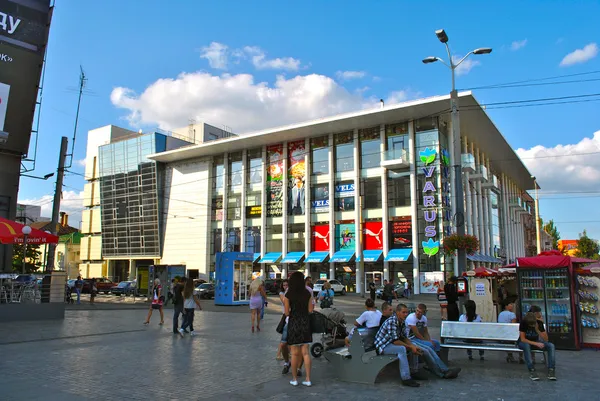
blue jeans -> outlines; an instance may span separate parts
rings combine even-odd
[[[397,355],[399,360],[400,370],[400,376],[402,380],[410,380],[411,378],[410,372],[410,368],[407,356],[407,351],[406,347],[392,344],[390,342],[383,350],[383,355]]]
[[[183,305],[174,305],[173,325],[173,331],[174,333],[178,333],[179,323],[179,315],[183,313]]]
[[[287,322],[284,326],[281,339],[281,343],[287,343],[288,331],[288,325]]]
[[[423,353],[423,357],[431,371],[439,377],[443,377],[449,370],[446,364],[442,361],[434,350],[430,343],[428,346],[427,343],[422,343],[417,346],[422,349]]]
[[[189,328],[192,333],[194,330],[193,325],[195,310],[195,308],[184,308],[185,312],[183,316],[183,322],[181,328],[185,330]]]
[[[523,350],[523,357],[528,368],[530,370],[534,369],[531,353],[532,350],[540,350],[540,349],[527,343],[519,342],[518,347]],[[549,369],[555,369],[555,348],[554,344],[545,341],[541,339],[537,341],[544,344],[543,351],[547,352],[547,365]]]
[[[76,288],[75,290],[77,295],[77,304],[80,304],[81,290],[80,288]]]
[[[433,345],[431,342],[415,338],[412,338],[411,341],[414,344],[420,347],[426,346],[432,348],[436,352],[440,352],[441,349],[440,342],[432,339]]]

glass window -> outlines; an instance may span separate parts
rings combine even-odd
[[[241,220],[241,195],[231,195],[228,197],[227,214],[227,220]]]
[[[270,225],[272,226],[267,226],[266,231],[266,253],[277,252],[282,252],[282,225]]]
[[[355,206],[355,187],[353,181],[344,181],[336,183],[335,193],[336,207],[336,211],[350,211],[354,210]]]
[[[381,156],[380,148],[381,144],[380,137],[380,127],[373,127],[371,128],[359,130],[360,146],[361,169],[375,168],[380,166]]]
[[[311,139],[311,174],[317,176],[315,175],[320,175],[329,174],[329,154],[328,139],[327,135],[322,137],[316,138]]]
[[[347,133],[339,134],[335,136],[335,161],[336,165],[335,168],[337,172],[350,171],[354,170],[354,148],[353,135],[352,131]]]
[[[329,184],[317,184],[312,186],[311,191],[311,209],[312,213],[329,213]]]
[[[212,241],[212,254],[215,254],[222,251],[221,247],[222,237],[222,230],[219,228],[213,230]]]
[[[216,196],[218,197],[212,199],[211,214],[211,220],[214,221],[222,221],[223,219],[223,197],[221,196]]]
[[[224,181],[224,166],[223,157],[215,157],[213,163],[213,189],[223,189]]]
[[[262,184],[262,175],[263,171],[262,160],[262,149],[254,149],[248,151],[247,156],[247,164],[248,162],[247,171],[247,182],[250,184]]]
[[[381,178],[379,177],[362,180],[362,184],[363,186],[362,190],[364,202],[363,209],[374,209],[381,208],[382,204],[381,183]]]
[[[240,228],[229,228],[227,231],[228,234],[226,240],[226,251],[233,252],[239,252],[240,250],[240,242],[241,244],[240,237],[241,232]]]
[[[299,224],[289,224],[288,227],[287,239],[288,243],[288,252],[305,252],[305,227],[303,222]]]
[[[261,253],[261,228],[256,226],[246,228],[245,252],[257,253]]]
[[[234,153],[229,156],[230,167],[229,176],[229,185],[231,189],[235,189],[239,190],[242,184],[242,166],[243,168],[242,160],[242,156],[241,152],[237,152],[239,153]]]
[[[438,118],[436,117],[425,117],[415,121],[415,132],[421,132],[426,131],[437,130],[438,126]]]
[[[386,143],[387,159],[392,160],[401,159],[403,155],[403,150],[408,150],[408,123],[404,122],[404,123],[388,125],[386,127]]]
[[[398,207],[409,206],[411,205],[410,186],[410,178],[409,174],[398,174],[388,170],[388,205],[391,207]]]

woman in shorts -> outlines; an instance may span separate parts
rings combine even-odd
[[[440,281],[437,292],[437,297],[439,302],[441,315],[441,319],[443,320],[447,320],[447,307],[448,305],[444,289],[444,283]]]
[[[162,287],[158,278],[154,279],[154,285],[152,290],[153,296],[151,306],[148,313],[146,321],[145,320],[144,325],[149,325],[153,310],[159,310],[161,319],[159,325],[164,325],[164,316],[163,309],[164,297],[162,294]]]

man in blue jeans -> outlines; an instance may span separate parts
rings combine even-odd
[[[428,321],[426,316],[427,308],[426,304],[418,304],[415,312],[410,314],[406,319],[407,331],[407,337],[416,345],[422,348],[427,347],[432,348],[437,353],[441,350],[440,342],[431,338],[428,329]]]
[[[183,314],[184,308],[184,300],[182,292],[184,286],[187,281],[187,277],[182,277],[173,287],[173,305],[174,309],[173,320],[173,334],[179,334],[183,337],[184,334],[179,331],[179,315]]]
[[[557,380],[555,373],[555,349],[554,344],[548,342],[548,337],[543,324],[541,311],[540,307],[533,305],[530,309],[519,326],[520,335],[518,347],[523,350],[523,356],[530,374],[530,380],[535,381],[540,380],[536,372],[533,363],[531,350],[541,350],[547,352],[548,379],[553,381]]]

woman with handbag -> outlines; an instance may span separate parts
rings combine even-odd
[[[160,279],[156,278],[154,281],[154,285],[152,291],[153,296],[151,306],[148,313],[146,321],[145,320],[144,325],[149,325],[153,310],[159,310],[161,319],[159,325],[164,325],[164,316],[163,309],[164,297],[162,294],[162,287],[160,283]]]
[[[310,292],[305,287],[303,274],[297,271],[292,274],[289,279],[289,288],[284,300],[285,308],[285,315],[289,317],[287,331],[287,344],[291,347],[292,355],[291,366],[293,379],[289,383],[294,386],[298,386],[297,374],[301,361],[303,360],[306,373],[306,380],[301,383],[309,388],[312,384],[310,379],[311,375],[311,362],[308,345],[312,342],[312,334],[309,315],[313,310],[313,299]]]

